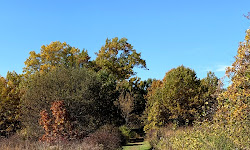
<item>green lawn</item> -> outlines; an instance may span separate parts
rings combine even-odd
[[[123,150],[150,150],[151,148],[151,146],[148,141],[143,141],[145,142],[132,143],[128,143],[127,146],[123,146]]]

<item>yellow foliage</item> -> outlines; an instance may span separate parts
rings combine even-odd
[[[58,41],[50,43],[51,44],[44,46],[46,45],[41,46],[41,48],[40,53],[36,53],[35,51],[31,51],[30,54],[29,58],[24,62],[26,66],[23,71],[27,74],[25,75],[30,74],[37,72],[35,71],[46,72],[58,66],[64,66],[68,67],[79,66],[87,62],[90,58],[87,53],[88,52],[84,50],[81,52],[78,48],[72,47],[65,42],[62,43]]]

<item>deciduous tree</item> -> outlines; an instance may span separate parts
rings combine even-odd
[[[179,66],[179,67],[172,69],[166,73],[165,78],[161,81],[159,80],[153,81],[152,85],[149,89],[147,96],[147,105],[145,113],[145,126],[144,128],[146,131],[155,128],[166,125],[174,122],[179,125],[190,124],[196,119],[201,118],[207,117],[212,114],[210,111],[212,108],[216,107],[216,96],[215,94],[217,86],[218,79],[213,73],[209,72],[207,77],[201,80],[197,78],[196,73],[192,70],[183,66]],[[202,117],[202,113],[204,113]]]
[[[210,71],[210,72],[207,73],[207,77],[203,78],[201,81],[200,90],[199,92],[200,98],[202,101],[201,108],[199,108],[199,114],[201,114],[201,116],[200,116],[202,120],[207,119],[212,120],[214,115],[217,110],[218,101],[217,99],[218,95],[222,92],[222,88],[220,87],[219,86],[219,80],[215,75],[214,73]]]
[[[7,136],[11,134],[16,132],[21,127],[20,116],[20,104],[21,94],[20,90],[19,85],[22,79],[20,75],[13,71],[14,72],[8,72],[6,78],[0,77],[0,136]]]
[[[228,67],[226,72],[227,76],[231,79],[232,83],[222,95],[221,94],[220,101],[220,107],[219,111],[224,112],[222,114],[226,115],[222,118],[227,119],[228,123],[233,123],[242,120],[249,119],[249,115],[250,89],[250,50],[249,52],[250,46],[250,30],[249,28],[246,32],[245,41],[240,43],[238,49],[237,54],[235,57],[235,62],[233,63],[231,67]]]
[[[72,47],[65,42],[62,43],[58,41],[54,42],[52,42],[48,45],[45,45],[41,46],[40,53],[36,53],[35,51],[31,51],[30,54],[29,58],[23,63],[25,63],[25,67],[22,71],[26,74],[32,74],[36,72],[37,71],[43,72],[47,72],[52,69],[59,66],[68,67],[73,67],[86,65],[88,62],[90,58],[86,50],[83,49],[81,52],[78,48]]]
[[[95,61],[96,65],[101,69],[107,70],[110,73],[114,74],[117,79],[121,79],[121,80],[130,78],[131,76],[136,74],[134,70],[133,71],[134,67],[146,68],[146,62],[141,57],[141,53],[137,53],[136,51],[131,44],[128,43],[126,38],[123,38],[119,39],[116,37],[112,39],[107,39],[105,45],[101,47],[101,48],[97,54],[97,57]]]

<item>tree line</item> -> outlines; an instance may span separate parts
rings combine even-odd
[[[198,78],[194,70],[182,65],[167,72],[165,76],[162,80],[150,79],[143,81],[136,75],[135,68],[147,69],[146,61],[141,58],[141,54],[136,51],[126,38],[117,39],[119,38],[107,39],[105,43],[96,54],[96,59],[92,60],[85,49],[81,50],[66,43],[62,43],[58,41],[45,45],[41,46],[40,52],[31,51],[29,56],[24,63],[23,74],[18,74],[15,72],[8,72],[6,77],[0,77],[0,136],[9,137],[17,132],[26,138],[37,139],[52,139],[48,137],[65,137],[65,135],[79,139],[96,131],[101,127],[108,124],[118,127],[124,125],[130,128],[144,129],[145,132],[172,124],[176,126],[192,126],[194,122],[221,120],[225,121],[229,124],[249,119],[249,40],[249,31],[248,29],[245,41],[239,47],[236,59],[231,68],[227,68],[227,74],[232,80],[232,84],[227,89],[223,89],[221,83],[213,72],[208,72],[206,77],[202,79]]]
[[[24,62],[25,66],[23,70],[23,74],[18,74],[14,72],[8,72],[6,78],[1,77],[0,89],[1,95],[0,99],[1,104],[0,107],[1,117],[0,132],[1,136],[8,136],[20,129],[23,134],[29,137],[39,137],[43,131],[39,124],[40,112],[43,110],[49,110],[54,101],[63,100],[71,121],[78,130],[89,133],[95,130],[102,125],[107,124],[113,124],[118,126],[124,123],[128,116],[126,111],[130,111],[129,114],[134,114],[135,118],[139,116],[144,111],[145,103],[144,95],[147,93],[147,89],[150,85],[150,81],[141,81],[140,78],[132,77],[137,73],[133,72],[135,67],[146,68],[146,64],[145,60],[141,59],[141,54],[136,52],[132,45],[128,43],[126,38],[115,38],[111,39],[107,39],[105,44],[99,51],[95,60],[91,60],[86,50],[80,50],[67,44],[57,41],[49,44],[41,46],[40,53],[31,50],[29,58]],[[127,103],[121,100],[124,95],[133,97],[131,111],[125,108]]]

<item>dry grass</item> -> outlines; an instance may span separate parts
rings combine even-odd
[[[0,138],[0,150],[77,150],[116,150],[121,147],[121,139],[122,137],[120,132],[118,128],[110,125],[105,125],[93,133],[90,134],[86,137],[82,139],[75,140],[71,140],[71,141],[67,140],[56,142],[52,142],[48,143],[35,140],[26,140],[17,134],[8,138]]]
[[[197,125],[193,127],[179,128],[174,130],[169,128],[161,128],[157,130],[149,132],[147,136],[150,143],[156,150],[169,150],[174,149],[179,150],[184,149],[191,150],[196,149],[205,150],[209,150],[232,149],[249,149],[249,142],[250,138],[249,129],[246,125],[242,127],[238,126],[238,130],[232,127],[226,127],[220,126],[216,124],[203,123],[202,125]],[[235,132],[238,131],[240,132]]]
[[[1,138],[0,141],[0,150],[104,150],[102,145],[100,144],[95,144],[89,143],[83,140],[84,141],[74,141],[57,143],[53,145],[52,145],[48,143],[44,143],[39,141],[31,140],[24,140],[17,136],[13,136],[9,138]]]
[[[84,142],[74,142],[64,143],[60,143],[53,145],[48,144],[37,141],[33,141],[33,142],[26,140],[21,141],[16,139],[1,139],[0,144],[0,149],[3,150],[104,150],[102,145],[98,145],[96,144],[94,145],[90,143]]]

